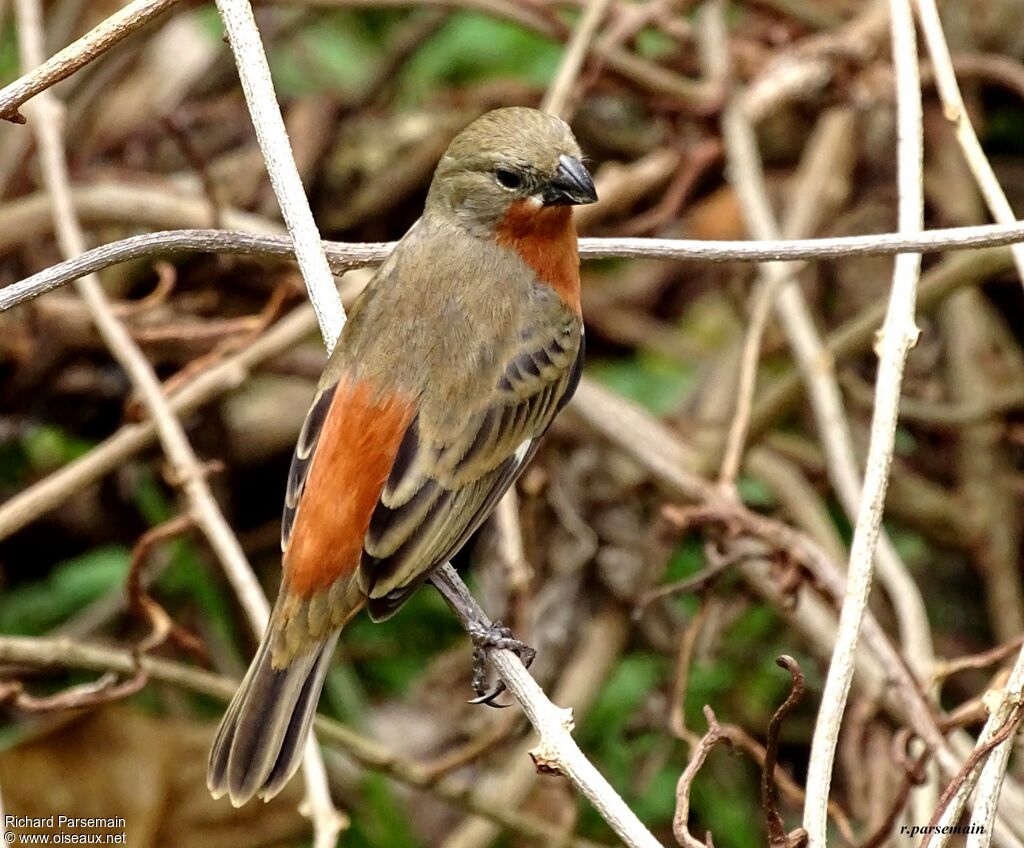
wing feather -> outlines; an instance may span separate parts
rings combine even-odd
[[[377,619],[389,616],[435,567],[451,558],[480,525],[529,462],[540,438],[578,383],[583,357],[582,327],[576,322],[545,338],[525,333],[518,351],[505,365],[488,407],[464,418],[446,416],[443,422],[424,421],[422,414],[416,420],[416,435],[401,467],[392,471],[364,541],[364,554],[359,571],[360,586],[368,597],[370,615]]]
[[[338,385],[334,383],[318,391],[300,431],[290,467],[286,485],[285,502],[282,520],[281,547],[283,551],[287,549],[300,500],[303,493],[311,462],[330,407]]]

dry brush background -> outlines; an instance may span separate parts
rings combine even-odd
[[[644,827],[637,829],[600,806],[610,795],[564,758],[562,727],[540,747],[521,710],[469,707],[469,641],[433,588],[423,588],[394,621],[348,629],[321,705],[323,756],[275,802],[235,811],[208,798],[202,773],[215,720],[251,652],[264,591],[276,591],[281,492],[291,450],[326,354],[299,270],[282,245],[208,231],[286,232],[220,16],[247,3],[0,1],[0,113],[29,122],[0,124],[0,299],[5,288],[93,247],[162,230],[203,230],[94,264],[95,275],[0,313],[0,788],[6,813],[126,816],[129,845],[328,845],[346,813],[345,846],[636,845],[800,846],[908,844],[899,827],[937,820],[984,823],[986,833],[949,843],[1024,845],[1024,764],[1019,750],[1024,619],[1024,248],[993,247],[923,256],[840,255],[801,264],[716,262],[670,243],[638,242],[620,259],[607,241],[590,242],[583,270],[589,357],[586,381],[510,499],[458,560],[482,606],[540,651],[531,672],[553,703],[573,710],[575,740]],[[416,219],[433,165],[456,130],[496,105],[542,105],[570,119],[595,175],[602,202],[579,211],[582,236],[734,241],[811,238],[1009,223],[1024,204],[1024,6],[1018,1],[749,0],[742,2],[284,0],[255,4],[295,160],[322,236],[350,243],[393,241]],[[21,74],[85,35],[84,63],[51,89],[20,87]],[[340,245],[327,252],[349,304],[382,250]],[[597,810],[562,777],[538,773],[529,751],[597,794]],[[118,41],[101,39],[119,19],[148,23]],[[510,680],[543,726],[545,701]],[[231,46],[244,64],[253,59],[233,28]],[[873,562],[877,575],[857,640]],[[316,291],[315,254],[302,265]],[[299,810],[306,794],[315,828]]]

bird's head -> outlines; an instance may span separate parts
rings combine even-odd
[[[453,140],[437,166],[427,200],[428,212],[453,215],[459,223],[475,235],[492,234],[513,208],[520,215],[540,212],[553,207],[587,204],[598,200],[590,174],[582,163],[580,149],[567,124],[558,117],[529,108],[511,107],[491,111],[471,123]]]

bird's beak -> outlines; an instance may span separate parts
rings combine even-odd
[[[559,164],[555,176],[544,188],[541,194],[544,205],[580,205],[593,203],[598,199],[595,187],[591,177],[584,165],[576,158],[563,154],[559,158]]]

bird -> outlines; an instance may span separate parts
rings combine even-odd
[[[287,480],[282,525],[282,575],[279,593],[258,650],[218,729],[209,758],[207,781],[210,792],[239,806],[257,796],[267,801],[279,792],[299,767],[329,663],[342,628],[364,608],[375,622],[386,619],[478,529],[533,456],[539,440],[577,388],[585,355],[578,250],[572,207],[597,201],[596,189],[568,124],[553,115],[522,106],[492,110],[473,121],[454,138],[436,166],[421,215],[396,245],[351,309],[299,434]]]

